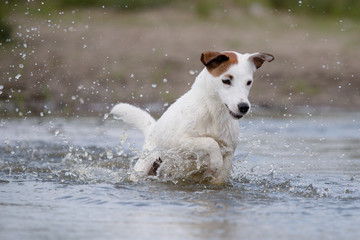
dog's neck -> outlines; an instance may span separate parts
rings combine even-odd
[[[222,135],[224,135],[224,139],[226,139],[225,135],[226,136],[231,135],[232,143],[230,144],[229,142],[225,145],[233,145],[237,143],[239,131],[239,125],[238,121],[232,118],[224,104],[221,100],[216,90],[212,87],[211,83],[213,76],[204,68],[197,77],[193,85],[192,86],[191,91],[194,97],[199,104],[205,104],[207,107],[210,121],[202,121],[205,123],[209,123],[213,125],[208,128],[213,128],[215,124],[216,126],[219,139],[216,140],[222,141]]]
[[[221,100],[218,94],[215,90],[211,85],[212,78],[214,78],[207,70],[205,67],[200,73],[195,80],[195,81],[192,86],[192,91],[196,92],[197,99],[205,101],[205,104],[211,105],[211,108],[216,107],[214,108],[218,110],[218,112],[223,112],[221,111],[227,112],[227,110],[224,104]]]
[[[197,89],[203,89],[205,85],[207,91],[213,91],[213,89],[211,89],[209,85],[211,80],[210,78],[213,77],[207,70],[205,67],[199,74],[196,78],[191,88],[196,90]]]

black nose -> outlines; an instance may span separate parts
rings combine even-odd
[[[238,106],[240,113],[245,114],[248,112],[249,108],[249,104],[245,103],[241,103],[239,104],[238,105]]]

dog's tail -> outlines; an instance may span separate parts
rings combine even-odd
[[[113,107],[110,113],[111,114],[112,114],[117,118],[119,118],[123,120],[127,123],[137,128],[142,131],[145,136],[147,135],[150,129],[150,126],[155,123],[154,119],[150,114],[145,111],[141,109],[125,103],[119,103]]]

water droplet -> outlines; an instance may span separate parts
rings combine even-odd
[[[195,73],[195,71],[193,70],[189,70],[189,74],[192,75],[196,74]]]
[[[124,150],[122,149],[118,149],[117,154],[119,156],[121,156],[124,152]]]
[[[157,84],[152,84],[152,87],[155,88],[157,87]]]
[[[113,158],[113,154],[111,150],[107,149],[106,152],[106,156],[108,159],[112,159]]]
[[[17,74],[15,77],[15,79],[17,79],[18,80],[21,76],[21,74]]]
[[[22,68],[25,66],[23,64],[19,64],[19,68],[23,69]]]

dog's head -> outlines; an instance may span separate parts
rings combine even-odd
[[[242,54],[235,52],[213,52],[209,51],[203,53],[201,56],[201,62],[205,65],[207,70],[212,77],[211,82],[213,88],[222,101],[232,117],[239,119],[245,115],[250,110],[250,103],[248,99],[248,94],[253,82],[253,74],[265,61],[270,62],[274,60],[274,57],[270,54],[264,53]]]

